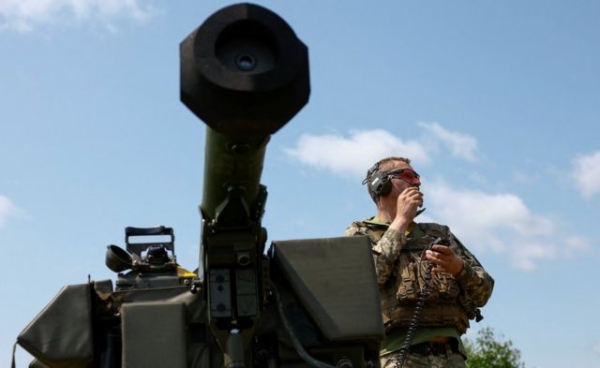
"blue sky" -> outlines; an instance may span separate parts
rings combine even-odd
[[[391,155],[409,156],[422,178],[427,210],[419,218],[447,224],[496,279],[496,287],[480,324],[475,324],[467,336],[488,325],[519,349],[527,367],[600,366],[600,326],[596,317],[600,304],[595,268],[599,262],[600,172],[599,114],[600,110],[600,4],[596,1],[378,1],[256,1],[281,15],[309,48],[312,93],[309,104],[269,143],[262,181],[270,190],[264,222],[271,240],[341,236],[349,222],[374,215],[374,206],[360,182],[366,171],[377,159]],[[0,0],[0,243],[6,260],[0,269],[4,298],[0,315],[0,361],[7,366],[16,336],[64,285],[117,277],[103,265],[106,244],[123,244],[124,226],[173,226],[179,263],[193,270],[198,264],[200,217],[197,209],[202,193],[204,125],[179,102],[179,43],[211,14],[232,1],[102,0]],[[18,349],[18,366],[28,365],[29,355]]]

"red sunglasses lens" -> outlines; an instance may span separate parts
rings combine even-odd
[[[412,170],[408,169],[400,169],[402,170],[393,171],[388,174],[392,177],[394,177],[403,180],[410,183],[419,183],[420,181],[420,177],[417,173]]]
[[[407,181],[413,182],[414,181],[418,181],[419,179],[419,175],[413,171],[411,170],[404,170],[400,175],[401,178]]]

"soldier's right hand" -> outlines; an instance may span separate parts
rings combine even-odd
[[[407,188],[399,195],[397,199],[396,218],[401,218],[408,222],[408,223],[412,222],[416,215],[417,209],[423,205],[423,193],[419,191],[418,187],[411,186]]]

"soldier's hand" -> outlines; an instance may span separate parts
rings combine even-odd
[[[419,191],[418,187],[408,187],[399,195],[397,201],[396,214],[396,218],[403,218],[410,222],[414,219],[418,208],[423,205],[423,193]]]
[[[450,247],[440,244],[436,244],[425,252],[425,258],[435,264],[435,267],[431,271],[438,273],[448,273],[456,277],[462,270],[464,266],[464,262],[462,258],[457,255]]]

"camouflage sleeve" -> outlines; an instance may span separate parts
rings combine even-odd
[[[407,240],[406,236],[402,233],[394,229],[387,229],[380,238],[376,241],[377,237],[373,236],[372,232],[368,227],[359,225],[361,223],[354,223],[346,229],[345,236],[370,235],[372,240],[375,268],[379,286],[383,286],[389,278],[395,266],[402,247],[406,244]]]
[[[378,284],[381,287],[387,282],[396,264],[402,248],[406,243],[407,239],[405,235],[397,230],[388,228],[381,238],[373,248],[375,263],[375,269],[377,274]]]
[[[457,249],[459,250],[464,261],[464,266],[462,270],[456,278],[457,282],[465,293],[472,301],[476,307],[483,307],[487,302],[491,296],[494,285],[494,279],[488,274],[480,263],[475,257],[455,236],[451,234],[451,242],[455,243]]]

